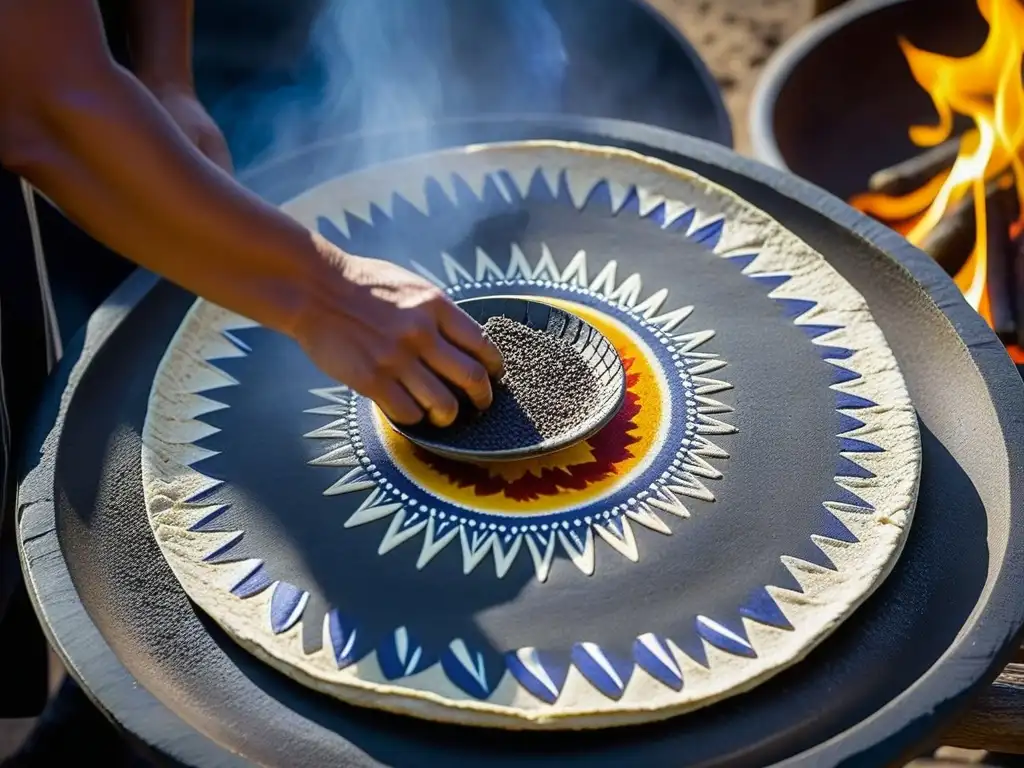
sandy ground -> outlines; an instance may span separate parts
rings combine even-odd
[[[726,105],[732,119],[736,150],[748,155],[750,147],[747,125],[747,110],[751,94],[760,73],[771,54],[804,24],[812,18],[814,0],[648,0],[652,4],[685,33],[701,54],[722,90]],[[985,753],[943,748],[932,757],[914,762],[915,767],[976,763],[985,761]],[[0,722],[0,760],[12,751],[32,724],[31,720]],[[992,755],[987,764],[998,764]]]

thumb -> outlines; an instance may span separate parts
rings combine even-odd
[[[201,152],[212,161],[228,173],[233,174],[234,170],[232,158],[227,143],[219,131],[203,131],[199,138],[197,145]]]

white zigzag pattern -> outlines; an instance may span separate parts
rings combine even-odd
[[[246,346],[231,336],[231,331],[254,327],[255,323],[236,316],[218,326],[219,338],[206,340],[184,397],[190,402],[188,424],[197,431],[195,441],[212,429],[200,420],[203,415],[229,406],[200,393],[239,384],[208,360],[221,356],[248,354]],[[818,565],[785,555],[781,561],[807,594],[769,585],[767,591],[793,626],[814,607],[805,595],[828,591],[835,575]],[[655,510],[685,518],[690,515],[678,496],[714,499],[706,487],[689,471],[687,484],[667,488],[659,498],[649,497],[625,514],[629,519],[661,533],[671,533]],[[747,663],[702,640],[706,663],[697,662],[669,639],[665,644],[675,664],[670,666],[689,680],[688,686],[695,691],[714,677],[716,670]],[[726,365],[712,356],[689,352],[687,358],[695,395],[704,415],[725,413],[732,409],[709,396],[731,388],[729,383],[707,375]],[[191,468],[212,452],[178,440],[163,444],[171,459],[190,470],[188,481],[195,496],[222,483]],[[354,447],[345,445],[311,461],[314,465],[347,468],[345,475],[328,490],[337,493],[354,492],[351,483],[368,482],[361,475]],[[684,307],[656,316],[668,293],[659,290],[631,308],[668,334],[691,315],[694,307]],[[374,488],[345,525],[349,527],[385,518],[405,509],[402,502],[387,498],[372,482]],[[545,537],[524,537],[541,581],[545,579],[555,551],[556,535]],[[344,386],[311,392],[332,404],[310,410],[315,414],[344,417],[350,408],[351,394]],[[164,516],[181,514],[194,525],[211,510],[209,506],[185,501],[165,511],[151,507],[150,516],[157,524]],[[421,568],[458,535],[454,529],[435,539],[433,517],[426,524],[426,540],[418,564]],[[588,289],[585,253],[577,253],[560,277],[562,282]],[[857,547],[815,536],[816,542],[843,568]],[[755,649],[782,631],[743,617],[742,622]],[[690,210],[683,205],[640,191],[642,214],[665,202],[670,220]],[[508,279],[484,253],[479,252],[473,281]],[[569,172],[569,187],[575,204],[580,208],[598,180],[579,178]],[[261,561],[249,560],[220,566],[238,582]],[[706,458],[727,458],[728,454],[706,438],[690,453]],[[340,437],[347,418],[340,418],[306,436],[313,438]],[[242,531],[202,533],[210,543],[208,555],[239,535]],[[860,527],[861,516],[830,504],[829,509],[855,533]],[[798,325],[820,323],[818,307],[793,320]],[[770,268],[761,268],[760,255],[743,270],[748,275],[773,273]],[[744,248],[717,252],[723,258],[760,251],[757,243]],[[612,184],[612,199],[621,205],[625,198],[625,186]],[[404,190],[402,195],[426,214],[427,203]],[[480,195],[485,176],[465,178]],[[690,228],[691,232],[710,222],[697,213]],[[847,382],[831,388],[856,394],[855,383]],[[788,295],[794,285],[785,285],[769,294],[773,297]],[[857,487],[857,478],[837,477],[845,486]],[[633,292],[620,285],[616,290],[628,301]],[[828,344],[829,334],[812,340],[816,344]],[[444,286],[437,277],[427,272],[424,276]],[[591,688],[581,678],[573,685]],[[730,427],[711,419],[709,426]],[[592,563],[592,536],[588,536],[590,557]],[[343,220],[334,221],[347,234]],[[152,438],[160,439],[158,425]],[[544,177],[554,192],[555,183]],[[496,552],[501,546],[491,539]],[[390,212],[386,202],[381,209]]]
[[[467,520],[460,520],[458,529],[435,522],[436,510],[408,509],[401,497],[380,489],[351,516],[346,526],[362,525],[394,514],[378,551],[387,552],[423,531],[424,537],[417,567],[424,568],[446,545],[461,542],[465,573],[470,573],[491,554],[499,577],[504,577],[525,541],[539,581],[546,581],[558,544],[576,567],[589,576],[595,572],[595,533],[614,551],[635,562],[641,557],[631,522],[667,536],[672,531],[660,513],[685,519],[691,515],[684,501],[686,497],[712,502],[715,496],[703,481],[723,477],[705,458],[725,459],[729,454],[711,441],[711,436],[734,433],[735,427],[717,418],[733,409],[710,396],[731,387],[728,383],[703,377],[727,365],[717,355],[696,350],[715,336],[711,329],[680,333],[677,328],[695,311],[690,305],[661,312],[669,292],[663,288],[641,300],[644,284],[636,272],[617,280],[618,262],[609,260],[592,280],[588,277],[587,253],[579,250],[562,270],[546,244],[534,266],[518,245],[512,245],[509,265],[504,271],[479,247],[471,270],[445,253],[441,254],[442,276],[413,261],[413,268],[424,277],[455,295],[465,287],[487,288],[526,283],[555,284],[596,295],[631,312],[668,339],[680,367],[695,378],[696,437],[691,448],[680,447],[676,462],[653,487],[637,494],[617,515],[610,511],[586,520],[587,531],[536,525],[491,525],[489,530],[466,528]],[[363,491],[377,484],[370,471],[355,466],[326,491],[330,493]],[[306,436],[335,438],[352,433],[348,415]],[[355,397],[344,387],[313,393],[332,401],[351,403]],[[336,448],[313,463],[331,466],[330,456],[339,455],[347,462],[352,452]],[[695,216],[693,227],[705,226],[709,221]]]

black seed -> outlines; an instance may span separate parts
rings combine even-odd
[[[564,435],[589,417],[601,402],[599,382],[585,358],[563,338],[555,337],[504,317],[494,317],[484,324],[484,331],[502,353],[505,365],[505,374],[501,380],[492,382],[495,401],[487,411],[479,412],[464,403],[455,424],[444,429],[422,424],[409,433],[460,450],[495,451],[524,447]]]

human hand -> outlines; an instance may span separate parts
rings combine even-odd
[[[457,416],[459,403],[448,382],[463,390],[477,408],[488,408],[493,398],[489,377],[502,374],[502,356],[476,323],[433,284],[390,262],[344,254],[325,243],[323,247],[330,268],[323,277],[323,293],[302,315],[293,333],[311,359],[326,373],[377,403],[389,418],[400,424],[416,424],[426,415],[435,426],[449,426]]]
[[[233,163],[227,143],[221,131],[190,88],[179,86],[150,87],[153,94],[190,141],[210,160],[229,173],[233,173]]]

